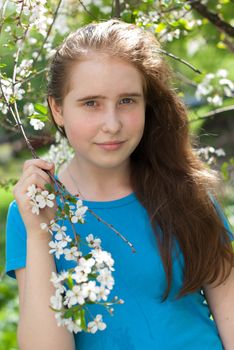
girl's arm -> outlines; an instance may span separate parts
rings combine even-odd
[[[52,208],[47,207],[41,210],[39,215],[32,214],[30,200],[27,194],[27,190],[30,185],[34,184],[39,188],[44,189],[46,183],[51,183],[50,177],[44,170],[49,170],[53,172],[53,168],[44,161],[40,159],[25,161],[22,175],[14,188],[14,194],[22,218],[24,222],[27,235],[27,250],[26,267],[15,271],[19,290],[19,306],[20,312],[17,332],[18,342],[21,350],[75,350],[74,335],[65,328],[57,325],[54,312],[49,308],[50,298],[54,293],[54,288],[50,280],[52,271],[56,272],[56,268],[53,256],[49,254],[49,248],[48,244],[51,239],[50,233],[40,230],[40,223],[48,223],[55,217],[56,205]]]
[[[30,237],[27,241],[27,263],[26,268],[15,270],[18,283],[19,292],[20,315],[17,335],[19,346],[21,350],[40,350],[44,349],[57,350],[75,350],[74,337],[65,327],[58,327],[55,318],[55,313],[49,307],[50,298],[54,293],[54,288],[50,281],[51,272],[56,270],[53,256],[48,253],[49,248],[48,245],[50,237],[45,237],[45,231],[29,233]]]
[[[204,292],[212,314],[215,320],[221,338],[224,346],[225,350],[234,350],[234,268],[232,268],[232,272],[226,281],[218,287],[214,287],[214,284],[206,285],[204,287]]]

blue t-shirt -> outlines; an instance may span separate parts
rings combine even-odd
[[[113,275],[115,279],[115,285],[109,296],[111,300],[115,295],[124,300],[124,304],[114,306],[114,313],[112,317],[103,307],[96,305],[90,305],[90,311],[94,316],[100,312],[103,316],[103,321],[107,324],[107,328],[94,334],[81,332],[74,335],[78,350],[142,350],[142,348],[149,350],[161,349],[166,350],[202,350],[206,349],[219,350],[223,349],[215,322],[211,320],[209,307],[205,302],[204,297],[199,290],[178,300],[173,299],[183,283],[183,258],[177,244],[173,254],[173,275],[172,288],[168,298],[163,304],[159,301],[165,289],[166,281],[165,274],[157,246],[155,235],[150,225],[148,214],[133,192],[127,196],[116,200],[105,202],[82,201],[86,205],[105,221],[111,224],[134,245],[137,253],[132,253],[131,248],[109,228],[87,211],[85,218],[86,224],[75,224],[78,233],[84,238],[91,233],[102,240],[102,249],[110,252],[115,261]],[[6,272],[10,277],[15,277],[14,270],[26,266],[26,231],[15,200],[10,205],[7,219],[6,254]],[[75,266],[75,262],[55,258],[56,265],[58,272]],[[225,226],[232,236],[230,226],[220,207],[216,207],[222,218]],[[71,232],[69,223],[67,223],[68,231]],[[83,252],[88,252],[88,246]]]

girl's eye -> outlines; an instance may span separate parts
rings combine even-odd
[[[124,98],[120,101],[124,103],[121,104],[131,104],[135,101],[131,98]]]
[[[88,107],[95,107],[96,105],[96,101],[91,100],[84,103],[84,105]]]

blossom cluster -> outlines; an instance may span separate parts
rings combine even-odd
[[[100,305],[103,300],[106,305],[109,312],[113,314],[113,308],[109,308],[113,303],[105,303],[114,285],[114,279],[112,275],[114,261],[111,256],[107,251],[103,251],[101,247],[101,240],[93,237],[90,233],[86,238],[89,247],[93,248],[90,253],[83,257],[82,252],[78,251],[78,262],[76,267],[67,271],[62,271],[59,275],[53,272],[51,280],[55,288],[55,293],[50,300],[52,309],[56,312],[56,317],[58,325],[62,325],[67,327],[69,331],[76,333],[83,330],[89,332],[94,333],[98,330],[103,330],[106,328],[106,324],[102,320],[102,315],[97,314],[95,318],[86,325],[86,313],[85,305],[96,303]],[[116,296],[113,301],[120,303],[124,303],[122,299],[118,300]],[[66,254],[64,259],[67,259]]]
[[[215,163],[217,157],[225,156],[225,152],[222,148],[216,149],[214,147],[208,146],[206,147],[202,147],[197,150],[197,153],[202,159],[204,161],[208,164],[210,165]]]
[[[47,15],[46,0],[24,0],[24,1],[16,3],[16,12],[19,14],[23,13],[24,15],[28,17],[29,25],[30,23],[30,28],[32,27],[36,29],[39,33],[45,37],[47,33],[47,29],[48,25],[52,23],[52,18],[48,16]]]
[[[1,78],[1,84],[2,90],[7,102],[9,103],[13,100],[11,99],[18,100],[22,100],[25,93],[25,90],[20,86],[23,84],[19,83],[15,84],[13,88],[13,82],[11,78]],[[6,103],[0,102],[1,113],[6,114],[8,113],[8,107]]]
[[[45,223],[40,224],[41,229],[51,233],[52,239],[49,243],[50,248],[49,253],[54,254],[57,259],[64,255],[65,260],[77,262],[76,267],[58,273],[52,272],[51,281],[55,289],[55,294],[51,296],[50,303],[51,308],[55,311],[55,316],[58,326],[64,326],[71,332],[77,333],[83,331],[91,333],[95,333],[99,330],[104,330],[107,326],[102,319],[102,315],[98,314],[87,323],[87,305],[92,304],[96,304],[103,305],[112,316],[113,310],[112,304],[122,304],[124,301],[115,296],[112,301],[107,301],[109,295],[114,285],[114,279],[112,273],[115,269],[113,267],[114,261],[110,253],[102,249],[100,238],[94,238],[93,234],[88,234],[83,243],[91,249],[89,253],[84,256],[76,243],[67,232],[67,227],[58,223],[62,215],[70,221],[72,225],[78,223],[83,224],[85,221],[85,215],[88,207],[83,205],[82,200],[73,198],[72,203],[60,199],[60,203],[63,203],[63,208],[58,204],[57,211],[58,215],[49,224]],[[40,210],[47,206],[51,208],[54,204],[55,195],[45,190],[41,190],[34,185],[29,186],[27,194],[30,198],[33,213],[38,215]]]
[[[44,208],[47,206],[51,208],[54,206],[54,202],[55,196],[53,193],[49,193],[47,190],[43,190],[37,187],[33,184],[27,188],[27,195],[30,199],[30,203],[32,207],[32,213],[39,215],[39,210]]]
[[[53,161],[58,167],[65,163],[70,161],[73,157],[74,156],[74,152],[72,148],[70,147],[68,142],[65,138],[61,136],[61,134],[57,131],[55,135],[55,144],[52,144],[49,149],[47,153],[43,158],[44,160],[49,161]]]
[[[228,72],[224,69],[220,69],[214,74],[215,73],[210,73],[204,76],[203,80],[197,85],[197,89],[195,93],[196,99],[200,100],[205,97],[207,100],[207,102],[216,107],[222,106],[223,102],[223,96],[229,97],[233,96],[234,92],[234,83],[230,80],[227,78]]]

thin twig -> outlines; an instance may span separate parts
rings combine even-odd
[[[211,23],[221,31],[225,33],[229,36],[234,37],[234,27],[230,24],[229,23],[224,21],[219,15],[219,14],[212,12],[200,1],[195,1],[187,0],[187,3],[189,3],[191,7],[203,17],[208,19]]]
[[[31,80],[38,75],[39,75],[44,72],[48,71],[48,68],[45,68],[41,70],[30,75],[30,76],[23,80],[16,80],[14,84],[15,85],[19,83],[24,84],[24,83],[29,81]]]
[[[176,56],[162,49],[157,48],[156,51],[156,52],[160,52],[165,55],[170,57],[184,64],[190,68],[194,71],[199,74],[202,74],[202,72],[198,69],[183,59],[178,57],[179,56]]]
[[[85,11],[89,16],[97,21],[99,19],[91,13],[84,4],[83,1],[79,0],[79,2]]]
[[[122,239],[129,245],[132,250],[133,253],[137,252],[136,251],[132,243],[127,240],[120,232],[116,230],[112,224],[110,224],[102,219],[90,209],[87,210],[91,213],[91,214],[97,218],[97,220],[101,222],[107,226],[112,230]]]
[[[230,112],[234,111],[234,105],[230,106],[229,106],[215,109],[209,112],[203,116],[200,116],[195,119],[190,120],[189,123],[191,123],[195,122],[199,120],[203,120],[209,118],[209,117],[213,117],[222,116],[222,113],[231,111]]]
[[[55,21],[58,14],[58,12],[62,2],[62,0],[59,0],[59,2],[55,11],[51,25],[50,25],[45,38],[44,39],[40,49],[37,55],[32,64],[32,67],[34,67],[39,57],[50,34]]]

